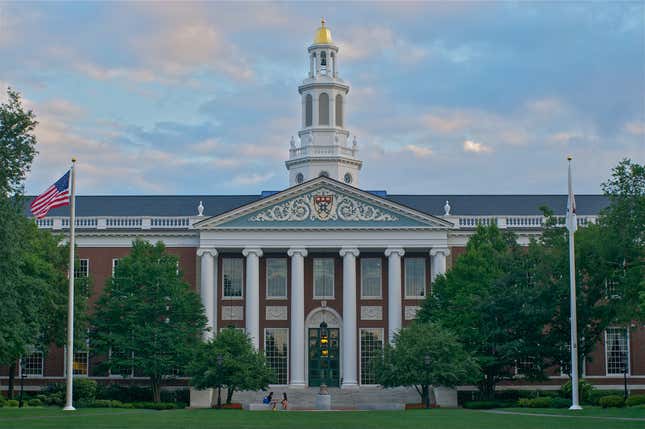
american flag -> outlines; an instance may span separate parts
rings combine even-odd
[[[67,205],[69,204],[70,180],[70,171],[67,171],[62,177],[32,201],[30,206],[32,214],[39,219],[45,217],[50,209]]]

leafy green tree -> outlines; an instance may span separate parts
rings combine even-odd
[[[133,371],[149,378],[155,402],[159,402],[161,387],[164,381],[184,372],[186,364],[194,354],[206,325],[206,320],[203,307],[197,294],[191,290],[178,269],[178,258],[167,253],[161,241],[154,245],[141,240],[133,241],[130,255],[120,260],[113,277],[109,279],[104,293],[97,302],[95,314],[92,319],[93,330],[91,335],[93,352],[108,356],[102,365],[104,369],[127,376]]]
[[[535,261],[536,282],[540,288],[546,291],[545,303],[550,303],[551,319],[544,327],[544,337],[540,347],[552,365],[559,365],[564,373],[570,372],[570,294],[568,240],[568,231],[558,223],[552,212],[543,208],[547,220],[542,236],[529,244],[528,253]],[[603,263],[604,231],[600,225],[590,225],[583,228],[579,228],[575,234],[576,278],[576,287],[579,363],[580,368],[583,359],[593,351],[607,326],[616,319],[618,306],[608,290],[607,279],[611,278],[613,268]]]
[[[33,111],[24,111],[18,92],[8,89],[8,102],[0,104],[0,217],[0,330],[0,365],[8,365],[10,370],[9,383],[9,396],[13,396],[13,385],[17,360],[32,347],[41,348],[45,353],[50,342],[62,346],[66,338],[68,247],[59,245],[60,237],[53,236],[50,232],[38,229],[33,220],[26,218],[23,213],[24,199],[22,195],[22,183],[36,152],[35,148],[36,140],[33,132],[37,123]],[[78,279],[76,291],[75,325],[77,338],[85,338],[85,308],[89,286],[86,279]]]
[[[394,345],[386,345],[383,354],[383,359],[376,359],[374,363],[377,382],[385,387],[414,386],[424,403],[428,404],[433,396],[431,386],[444,386],[451,387],[476,381],[479,377],[480,370],[474,359],[466,352],[453,333],[437,324],[416,322],[408,327],[404,328],[395,335]]]
[[[25,110],[22,104],[20,93],[8,87],[7,91],[8,101],[0,105],[0,195],[5,196],[21,193],[22,185],[25,175],[29,170],[32,162],[37,152],[35,148],[36,142],[34,131],[37,124],[34,113],[30,110]]]
[[[598,253],[599,259],[616,296],[617,314],[618,321],[627,322],[634,319],[645,320],[645,165],[635,163],[628,159],[623,159],[612,171],[611,177],[602,184],[602,189],[610,201],[610,205],[600,213],[599,222],[601,237],[596,238],[595,249]]]
[[[537,261],[531,257],[518,245],[512,232],[499,230],[496,225],[487,227],[480,226],[468,242],[466,252],[457,259],[452,269],[444,276],[439,276],[435,282],[432,295],[427,298],[417,316],[420,322],[434,322],[452,330],[467,351],[471,353],[481,369],[481,375],[477,382],[480,392],[486,397],[492,397],[496,386],[500,381],[515,377],[517,363],[528,361],[532,364],[519,367],[524,376],[530,379],[544,378],[544,355],[541,345],[544,327],[550,319],[551,309],[545,299],[546,291],[536,285],[534,268]]]
[[[274,375],[263,354],[254,349],[247,334],[234,328],[228,328],[223,330],[212,340],[201,345],[190,365],[191,385],[198,389],[216,388],[220,397],[222,387],[227,389],[226,403],[230,405],[235,390],[259,390],[267,388],[269,383],[274,382]]]

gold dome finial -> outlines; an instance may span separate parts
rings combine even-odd
[[[321,20],[321,26],[316,31],[314,39],[314,44],[331,44],[332,42],[331,32],[325,25],[326,22],[324,16]]]

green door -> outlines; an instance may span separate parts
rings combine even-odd
[[[308,361],[309,386],[318,386],[324,384],[330,387],[338,387],[340,384],[339,370],[340,366],[339,357],[339,328],[333,328],[324,329],[319,328],[309,328],[309,343],[308,348],[309,352]],[[323,335],[326,330],[327,336]]]

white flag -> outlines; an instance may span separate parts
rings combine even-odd
[[[572,186],[571,161],[571,157],[569,157],[568,176],[568,200],[567,204],[566,225],[567,229],[571,232],[575,232],[577,229],[576,206]]]

